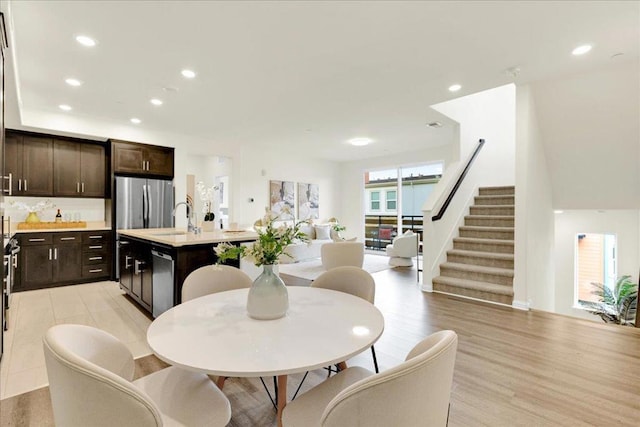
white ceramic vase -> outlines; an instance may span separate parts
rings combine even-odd
[[[249,290],[247,302],[247,309],[248,315],[252,318],[260,320],[268,320],[277,319],[285,316],[289,306],[288,293],[286,286],[280,277],[273,271],[275,265],[263,265],[263,271],[256,279]]]

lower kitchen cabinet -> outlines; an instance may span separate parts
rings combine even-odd
[[[21,249],[19,255],[20,259],[19,268],[16,273],[15,291],[20,291],[44,288],[109,279],[111,274],[111,236],[109,231],[89,232],[59,232],[21,233],[17,235]]]
[[[151,247],[138,241],[121,238],[119,252],[119,267],[120,285],[128,294],[148,311],[152,311],[153,284],[152,280],[153,270],[153,265],[151,251]]]

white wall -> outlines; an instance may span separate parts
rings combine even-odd
[[[517,86],[516,91],[516,142],[515,253],[514,306],[522,308],[528,307],[553,312],[555,295],[554,288],[554,263],[553,256],[554,234],[554,218],[552,202],[552,183],[550,179],[542,138],[538,124],[534,97],[529,86]]]
[[[473,169],[482,169],[482,174],[476,177],[478,186],[490,186],[513,185],[515,181],[515,89],[514,84],[510,84],[434,105],[431,107],[459,123],[460,135],[460,159],[466,158],[475,147],[479,139],[485,139],[486,143],[475,163]]]
[[[264,216],[265,208],[269,206],[269,180],[277,180],[319,184],[319,220],[324,221],[333,216],[337,216],[336,212],[340,210],[340,201],[343,195],[338,163],[325,160],[319,160],[287,153],[275,148],[268,150],[242,149],[238,157],[234,159],[234,179],[232,185],[234,221],[243,227],[250,226],[258,219]]]
[[[584,73],[541,81],[532,85],[538,109],[538,119],[544,135],[544,141],[553,187],[553,204],[556,209],[640,209],[640,63],[638,59],[625,61],[625,56],[611,60],[610,66]]]
[[[557,214],[555,220],[555,301],[554,312],[595,321],[601,322],[600,318],[582,310],[573,308],[574,301],[576,244],[576,234],[581,233],[602,233],[615,234],[617,238],[618,276],[627,275],[632,275],[633,281],[637,283],[640,266],[640,210],[608,210],[600,212],[593,210],[566,210],[561,214]]]

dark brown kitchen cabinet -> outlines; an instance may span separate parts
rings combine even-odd
[[[16,290],[22,290],[52,287],[59,283],[73,281],[80,277],[82,261],[81,235],[77,232],[65,232],[63,233],[27,233],[20,236],[21,256],[19,280],[15,285]]]
[[[150,246],[137,241],[121,237],[119,241],[119,281],[122,289],[147,310],[152,312],[152,299],[153,285],[152,281],[153,269],[151,250]]]
[[[170,147],[163,147],[131,142],[115,140],[111,140],[112,146],[113,172],[122,174],[167,177],[173,178],[174,174],[174,149]]]
[[[109,231],[85,231],[81,232],[59,232],[21,233],[17,235],[20,240],[21,251],[19,253],[19,268],[16,274],[15,291],[20,291],[44,288],[109,279],[111,272],[111,235]]]
[[[53,171],[54,183],[54,196],[65,197],[105,197],[105,148],[101,145],[54,139],[54,167]]]
[[[23,135],[7,131],[5,142],[5,175],[10,177],[11,187],[10,195],[19,196],[53,196],[53,139],[47,136]]]
[[[83,280],[104,280],[109,279],[111,275],[112,255],[112,239],[110,231],[95,231],[93,232],[83,232],[82,260],[82,276]]]

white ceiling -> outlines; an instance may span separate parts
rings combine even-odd
[[[50,1],[44,2],[4,1],[2,8],[9,12],[11,53],[16,65],[17,92],[23,117],[36,117],[28,112],[71,115],[126,126],[132,116],[142,119],[141,129],[201,137],[213,144],[249,144],[297,151],[304,149],[320,158],[343,160],[380,156],[392,151],[409,151],[449,142],[452,124],[430,109],[429,105],[511,82],[525,83],[579,73],[609,65],[615,53],[625,53],[615,61],[635,59],[640,51],[640,3],[635,1],[582,1],[356,2]],[[364,148],[345,147],[344,141],[355,136],[370,136],[376,143]],[[99,41],[91,50],[76,44],[74,36],[88,34]],[[593,43],[593,51],[582,57],[572,57],[571,50],[582,43]],[[199,73],[192,82],[182,78],[179,70],[188,67]],[[85,82],[81,88],[71,88],[63,82],[70,76]],[[445,128],[431,129],[424,125],[433,120],[444,121]],[[446,90],[452,83],[461,83],[463,89],[454,95]],[[518,66],[522,72],[515,78],[504,72],[507,68]],[[62,114],[57,105],[65,103],[74,107],[72,112]],[[164,105],[156,108],[148,102],[153,97],[164,99]],[[41,123],[21,123],[26,126],[39,127]],[[167,92],[162,88],[175,88],[178,92]]]

